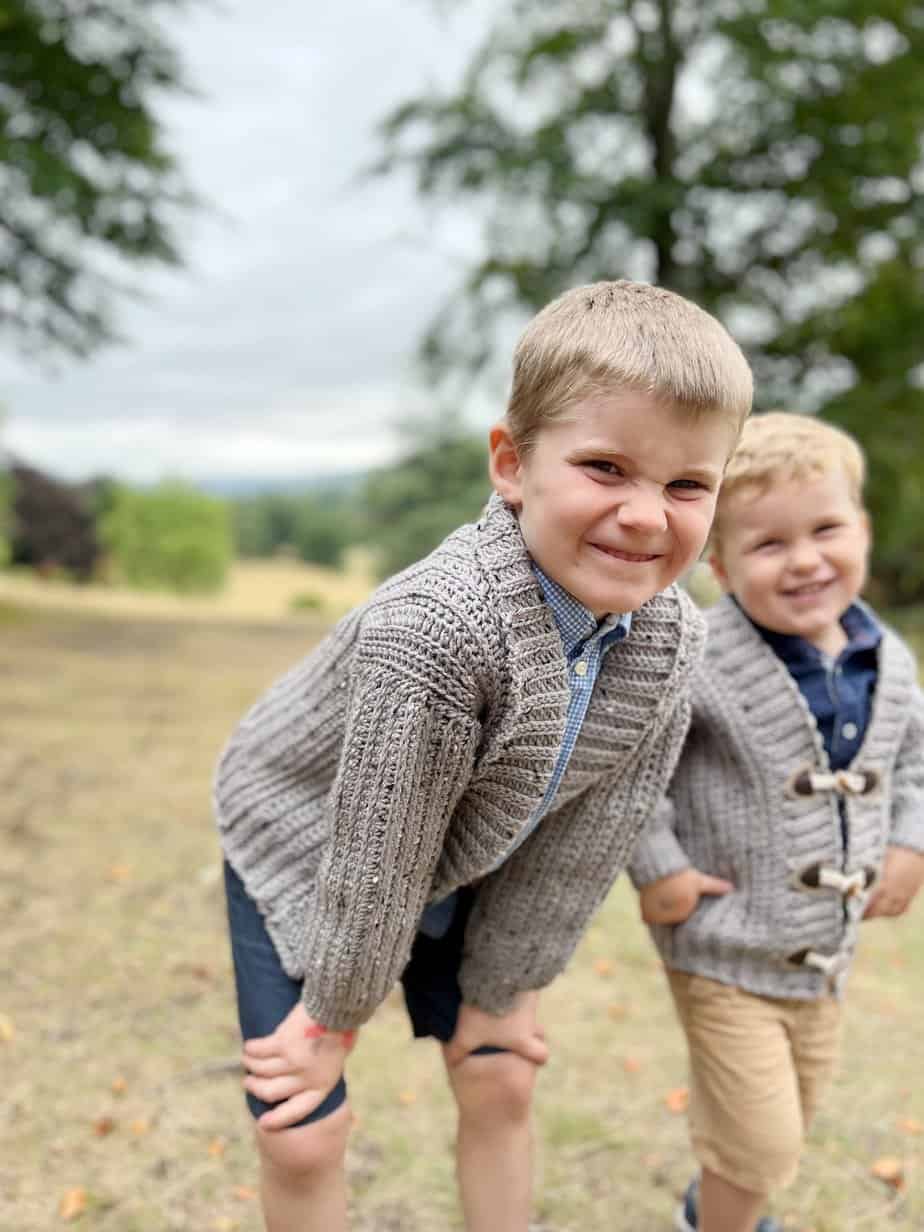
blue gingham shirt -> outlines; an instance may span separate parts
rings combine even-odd
[[[609,615],[600,621],[572,595],[543,572],[534,562],[533,567],[544,597],[552,612],[560,635],[568,667],[569,701],[563,738],[552,774],[542,799],[508,850],[495,865],[495,869],[505,862],[536,828],[550,807],[567,768],[583,723],[604,656],[612,645],[628,636],[631,628],[631,613]],[[445,934],[454,915],[456,898],[455,894],[425,908],[419,929],[429,936],[437,938]]]

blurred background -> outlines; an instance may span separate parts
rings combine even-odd
[[[367,2],[318,12],[286,4],[21,1],[0,9],[0,295],[4,552],[12,569],[89,583],[216,594],[241,585],[241,562],[277,559],[357,572],[357,589],[416,558],[477,509],[485,493],[483,429],[502,410],[512,341],[530,313],[569,284],[628,275],[672,286],[718,314],[747,349],[757,373],[758,405],[820,413],[856,433],[869,454],[876,541],[873,598],[893,608],[924,601],[924,356],[922,15],[918,4],[830,4],[583,0],[569,5]],[[306,574],[284,603],[338,609],[313,572]]]
[[[229,0],[0,0],[0,769],[5,933],[0,941],[0,1063],[11,1062],[0,1115],[0,1226],[31,1230],[77,1221],[95,1229],[256,1229],[252,1155],[234,1081],[235,1033],[207,790],[215,755],[245,705],[381,578],[424,554],[486,499],[485,427],[503,411],[512,343],[529,315],[563,288],[599,278],[632,277],[672,286],[717,314],[746,349],[757,374],[757,406],[816,413],[851,430],[868,452],[875,549],[869,595],[921,648],[924,596],[924,5],[853,0],[562,0],[554,5],[495,0],[365,0],[336,6]],[[630,895],[618,889],[548,1010],[571,1085],[551,1067],[542,1130],[549,1149],[539,1201],[543,1229],[602,1226],[655,1232],[690,1171],[682,1124],[684,1059]],[[913,921],[871,927],[845,1072],[819,1133],[815,1168],[782,1209],[790,1228],[818,1231],[924,1227],[920,1174],[924,1108],[909,1076],[924,1066],[918,1021],[924,950]],[[361,1228],[456,1227],[447,1111],[429,1053],[409,1052],[396,1078],[395,1050],[407,1049],[401,1013],[390,1003],[356,1059],[369,1093],[351,1164]],[[609,1056],[610,1083],[580,1079],[581,1064]]]

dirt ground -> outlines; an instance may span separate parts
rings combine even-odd
[[[0,1230],[38,1232],[70,1225],[93,1232],[257,1232],[256,1171],[235,1065],[237,1042],[215,841],[209,810],[209,781],[216,754],[240,711],[317,636],[307,624],[247,625],[26,612],[9,605],[0,609],[0,1116]],[[672,1205],[692,1172],[682,1112],[685,1069],[682,1045],[630,888],[616,888],[567,973],[544,998],[544,1017],[554,1052],[539,1091],[536,1229],[668,1232]],[[924,1228],[924,908],[920,903],[907,920],[869,925],[850,992],[844,1065],[812,1135],[801,1178],[774,1208],[799,1232],[910,1232]],[[435,1048],[410,1042],[401,1003],[393,996],[362,1034],[349,1074],[358,1120],[349,1159],[356,1229],[380,1232],[419,1232],[460,1227],[453,1182],[451,1113]]]

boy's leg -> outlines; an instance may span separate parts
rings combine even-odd
[[[467,1232],[528,1232],[532,1163],[531,1103],[538,1067],[515,1053],[484,1046],[456,1064],[445,1066],[458,1109],[457,1172]],[[462,1001],[457,975],[462,958],[466,922],[474,901],[474,892],[468,888],[458,891],[448,928],[428,935],[419,932],[402,979],[406,1003],[416,1037],[433,1036],[446,1045],[454,1035]]]
[[[504,1052],[491,1055],[473,1054],[461,1063],[446,1068],[458,1109],[457,1172],[467,1232],[527,1232],[532,1190],[532,1150],[531,1103],[538,1067],[514,1053]]]
[[[344,1161],[351,1116],[346,1099],[346,1085],[343,1077],[318,1108],[290,1129],[268,1131],[255,1124],[255,1135],[261,1166],[261,1196],[267,1232],[346,1232]],[[234,871],[226,864],[225,879],[231,945],[242,1037],[246,1040],[271,1034],[297,1003],[302,985],[286,975],[259,913]],[[272,1107],[248,1091],[245,1098],[255,1119]]]
[[[806,1128],[812,1123],[819,1100],[829,1084],[837,1064],[840,1051],[841,1027],[841,1002],[832,996],[794,1005],[791,1010],[790,1038],[793,1057],[799,1084],[803,1121]]]
[[[256,1127],[256,1138],[261,1164],[261,1195],[266,1232],[344,1232],[347,1227],[347,1202],[343,1163],[351,1120],[348,1104],[344,1103],[331,1115],[319,1121],[285,1130],[269,1131]]]
[[[704,1166],[701,1173],[699,1192],[699,1228],[707,1232],[753,1232],[761,1215],[766,1199],[765,1195],[740,1188]]]
[[[791,1003],[753,996],[739,989],[701,977],[672,971],[669,975],[672,994],[687,1038],[690,1057],[690,1128],[694,1151],[702,1167],[697,1232],[753,1232],[769,1193],[793,1180],[802,1146],[803,1124],[799,1086],[791,1049],[787,1009]]]

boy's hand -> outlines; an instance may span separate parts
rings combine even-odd
[[[458,1065],[479,1047],[489,1045],[515,1053],[538,1066],[544,1065],[548,1059],[549,1053],[542,1028],[536,1020],[538,992],[527,992],[518,996],[512,1009],[504,1016],[497,1016],[463,1003],[460,1009],[455,1033],[443,1050],[448,1067]]]
[[[337,1083],[343,1071],[345,1058],[352,1045],[352,1039],[345,1038],[343,1033],[333,1033],[310,1037],[305,1034],[318,1027],[299,1001],[271,1035],[245,1041],[241,1061],[248,1072],[243,1083],[245,1089],[264,1102],[279,1105],[259,1117],[258,1122],[262,1129],[281,1130],[295,1124],[319,1106]]]
[[[887,849],[880,878],[873,888],[864,912],[864,919],[900,916],[905,912],[924,882],[924,855],[906,848],[892,846]]]
[[[692,914],[703,895],[722,896],[735,889],[731,882],[701,872],[694,868],[688,868],[677,873],[659,879],[643,887],[639,893],[639,902],[642,919],[646,924],[674,924],[684,922]]]

